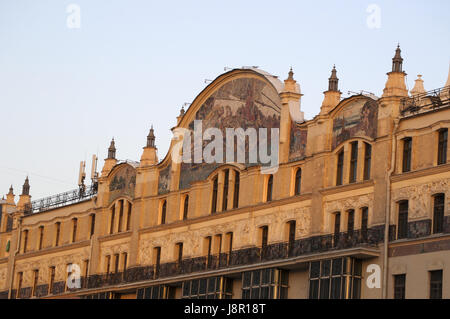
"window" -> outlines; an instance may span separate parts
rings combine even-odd
[[[111,209],[111,213],[110,226],[110,234],[113,234],[114,230],[114,226],[115,212],[115,204],[114,204]]]
[[[73,226],[72,233],[72,243],[76,242],[77,232],[77,226],[78,222],[77,218],[73,218],[75,219],[72,219]]]
[[[21,294],[22,285],[23,279],[23,272],[18,272],[17,275],[17,283],[16,298],[20,298]]]
[[[183,254],[183,243],[179,242],[181,243],[176,243],[176,251],[177,257],[176,255],[177,261],[177,266],[180,267],[182,262]]]
[[[300,195],[301,191],[301,168],[298,168],[295,175],[295,181],[294,194],[296,195]]]
[[[154,272],[154,276],[156,279],[159,275],[160,263],[161,251],[161,247],[155,247],[153,250],[153,256]]]
[[[347,227],[347,231],[349,234],[353,233],[354,229],[354,210],[352,209],[348,211]]]
[[[398,225],[398,234],[397,239],[401,239],[409,237],[408,236],[408,202],[409,201],[406,200],[399,202]]]
[[[294,220],[288,222],[288,256],[291,256],[294,247],[295,241],[296,223],[296,221]]]
[[[430,299],[442,299],[442,290],[443,274],[442,270],[436,270],[434,271],[430,271]]]
[[[412,144],[412,138],[410,137],[408,137],[403,139],[403,157],[402,168],[402,172],[409,172],[411,169],[411,164]]]
[[[184,199],[183,212],[183,220],[187,220],[188,216],[189,200],[189,195],[186,195]]]
[[[434,202],[433,223],[433,233],[439,233],[443,232],[444,218],[444,216],[445,194],[441,193],[434,196]]]
[[[165,199],[162,204],[161,211],[161,215],[160,224],[165,224],[166,220],[166,216],[167,202]]]
[[[343,184],[343,173],[344,155],[344,150],[342,150],[338,153],[337,164],[337,170],[336,181],[336,185],[338,186]]]
[[[38,271],[37,269],[33,271],[34,276],[33,277],[33,282],[32,291],[31,295],[34,296],[36,296],[36,288],[38,283],[39,273],[39,269]]]
[[[128,258],[127,252],[125,252],[122,254],[123,260],[123,269],[122,267],[123,272],[125,272],[127,268],[127,256]]]
[[[211,278],[206,278],[187,281],[183,282],[182,289],[182,299],[231,299],[232,295],[232,279],[224,277],[209,277]]]
[[[114,257],[114,273],[118,273],[119,271],[119,260],[120,256],[119,254],[115,254]]]
[[[233,201],[233,208],[238,208],[239,204],[239,195],[240,177],[240,173],[236,171],[235,172],[234,190]]]
[[[84,260],[84,273],[83,288],[87,288],[88,279],[89,273],[89,259],[85,259],[87,260]]]
[[[55,246],[58,246],[59,245],[60,235],[61,224],[62,223],[58,222],[56,224],[56,231],[55,242]]]
[[[326,260],[311,262],[309,272],[309,299],[360,299],[362,267],[361,261],[357,259],[349,257],[344,257],[331,260]]]
[[[225,170],[224,183],[223,193],[222,206],[222,211],[226,211],[227,210],[228,198],[229,180],[229,169],[227,169]]]
[[[168,299],[168,297],[170,293],[171,287],[164,285],[156,285],[158,286],[153,286],[145,288],[141,288],[137,290],[137,299]]]
[[[371,176],[371,161],[372,147],[370,144],[366,143],[364,143],[365,152],[364,159],[364,180],[369,180]]]
[[[118,232],[121,232],[122,230],[123,215],[124,211],[124,200],[120,200],[119,203],[120,207],[119,211],[118,228]]]
[[[340,231],[340,212],[336,212],[335,214],[334,212],[334,232],[335,236],[339,235]]]
[[[447,151],[448,133],[448,129],[441,129],[440,131],[439,129],[438,146],[438,159],[437,163],[438,165],[445,164],[447,161]]]
[[[211,264],[212,246],[212,238],[211,236],[207,236],[204,241],[204,245],[206,252],[207,257],[206,262],[206,267],[208,268]]]
[[[273,182],[273,175],[271,175],[268,177],[267,184],[267,188],[266,201],[268,202],[272,201]]]
[[[44,226],[40,226],[39,229],[39,240],[38,249],[41,250],[43,245],[44,228]]]
[[[126,231],[129,231],[131,228],[131,223],[132,209],[132,205],[129,201],[128,203],[128,209],[127,216]]]
[[[262,226],[261,228],[260,226],[261,242],[261,258],[263,258],[265,257],[268,243],[268,226]]]
[[[367,207],[363,207],[361,210],[361,231],[363,239],[367,239],[368,223],[368,209]]]
[[[276,269],[262,269],[264,270],[259,270],[244,272],[242,278],[242,299],[287,299],[288,287],[288,271]]]
[[[226,233],[226,245],[225,249],[227,253],[227,265],[229,265],[231,260],[233,245],[233,232],[230,232]]]
[[[53,292],[53,288],[55,277],[55,266],[53,266],[49,268],[49,294],[52,294]]]
[[[26,253],[27,252],[28,240],[28,235],[29,231],[28,230],[24,230],[23,233],[23,253]]]
[[[72,267],[72,263],[68,263],[67,265],[66,263],[66,273],[65,284],[64,291],[67,291],[69,288],[68,283],[69,285],[69,279],[74,271],[74,269]]]
[[[110,272],[110,270],[111,256],[109,255],[108,254],[105,258],[105,272],[108,276]]]
[[[358,148],[358,142],[356,141],[351,143],[351,150],[350,167],[350,171],[349,182],[351,183],[356,182],[357,176],[357,168]]]
[[[91,239],[94,234],[95,230],[95,214],[91,214],[90,217],[90,237]]]
[[[405,299],[405,293],[406,275],[404,274],[400,274],[398,275],[394,275],[394,299]]]
[[[211,213],[216,213],[217,211],[217,202],[218,184],[218,177],[216,176],[213,181],[213,187],[212,200]]]

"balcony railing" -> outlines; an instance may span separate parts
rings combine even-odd
[[[83,201],[92,197],[97,194],[98,186],[96,183],[89,186],[84,186],[73,190],[58,194],[48,197],[33,201],[29,204],[25,206],[25,214],[27,215],[41,212],[49,210],[54,208],[66,206],[72,204]]]
[[[430,111],[444,107],[450,105],[450,86],[436,89],[410,97],[402,98],[400,108],[400,113],[404,116],[413,115]]]

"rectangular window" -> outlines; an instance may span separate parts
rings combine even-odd
[[[341,215],[340,212],[336,212],[334,215],[334,245],[336,246],[339,241],[340,233],[340,219]]]
[[[242,276],[242,299],[287,299],[288,293],[288,278],[289,274],[287,270],[273,269],[266,269],[244,272]]]
[[[40,226],[39,229],[39,242],[38,249],[41,250],[43,246],[43,242],[44,230],[44,226]]]
[[[123,272],[125,272],[127,268],[127,260],[128,256],[126,252],[125,252],[122,254],[123,258],[123,269],[122,267]]]
[[[408,137],[403,139],[403,154],[402,171],[404,172],[408,172],[411,170],[411,166],[412,146],[412,138],[410,137]]]
[[[189,202],[189,195],[186,195],[184,199],[183,212],[183,220],[187,220],[188,216]]]
[[[118,228],[118,232],[121,232],[122,230],[123,215],[124,211],[124,200],[120,200],[119,202],[120,206],[119,213]]]
[[[55,266],[53,266],[49,268],[49,294],[52,294],[53,292],[53,288],[55,277]]]
[[[346,257],[344,258],[338,258],[331,260],[326,260],[311,262],[309,272],[309,299],[360,299],[362,271],[361,261],[354,258]]]
[[[89,273],[89,259],[85,259],[87,260],[84,260],[84,273],[83,288],[87,288],[88,279]]]
[[[118,273],[119,271],[119,260],[120,256],[119,254],[115,254],[114,257],[114,273]]]
[[[361,210],[361,234],[363,239],[367,239],[368,223],[368,209],[367,207],[363,207]]]
[[[171,290],[172,287],[165,285],[156,285],[158,286],[153,286],[145,288],[141,288],[137,290],[137,299],[168,299],[171,295]]]
[[[302,174],[301,168],[298,168],[296,172],[295,177],[294,194],[296,195],[300,195],[301,191],[301,172]]]
[[[239,196],[240,178],[240,173],[236,171],[235,174],[234,190],[233,201],[233,208],[238,208],[239,202]]]
[[[183,243],[177,243],[176,245],[177,257],[177,261],[178,267],[181,266],[183,255]]]
[[[354,210],[352,209],[348,211],[347,229],[347,231],[349,234],[353,233],[354,229]]]
[[[226,170],[225,171],[224,181],[223,196],[222,207],[222,211],[226,211],[227,209],[228,199],[229,179],[229,169],[228,169]]]
[[[35,269],[37,270],[34,270],[33,275],[34,273],[33,279],[32,296],[36,296],[36,288],[38,283],[39,275],[39,270]]]
[[[224,277],[209,277],[211,278],[206,278],[187,281],[183,282],[182,289],[182,299],[231,299],[232,295],[232,279]]]
[[[344,151],[342,150],[338,153],[337,164],[337,170],[336,181],[336,185],[338,186],[343,184],[343,173],[344,155]]]
[[[29,232],[28,230],[24,230],[23,233],[23,253],[26,253],[27,252],[28,240],[28,232]]]
[[[371,159],[372,147],[370,144],[366,143],[364,143],[365,148],[364,165],[364,180],[368,180],[370,179],[371,171]]]
[[[75,217],[72,221],[73,221],[72,239],[72,243],[76,242],[77,232],[77,227],[78,221]]]
[[[443,232],[444,218],[445,195],[445,194],[441,193],[443,194],[438,194],[434,196],[434,201],[433,222],[433,233],[439,233]]]
[[[211,258],[212,252],[212,238],[213,237],[209,236],[207,237],[206,237],[204,242],[205,244],[206,252],[207,256],[206,263],[207,265],[205,266],[209,267],[211,265],[211,261],[212,257]]]
[[[268,242],[268,226],[263,226],[260,228],[261,234],[261,258],[264,258],[266,255],[267,248]]]
[[[17,275],[17,283],[16,298],[20,298],[21,294],[22,285],[23,279],[23,272],[18,272]]]
[[[227,261],[227,265],[229,265],[231,261],[232,252],[233,246],[233,232],[228,232],[226,235],[227,240],[226,243]]]
[[[400,274],[398,275],[394,275],[394,299],[405,299],[405,293],[406,275],[404,274]]]
[[[154,278],[158,278],[159,274],[160,266],[161,248],[162,247],[155,247],[153,250],[153,255],[154,273]]]
[[[94,234],[95,230],[95,214],[91,214],[90,217],[90,237],[91,239]]]
[[[128,231],[131,229],[131,225],[132,209],[132,205],[129,201],[128,203],[128,211],[127,216],[126,231]]]
[[[267,192],[266,201],[268,202],[272,201],[273,185],[273,175],[270,175],[267,182]]]
[[[292,254],[295,242],[296,223],[296,221],[294,220],[288,222],[289,226],[288,243],[288,256],[291,256]]]
[[[56,231],[55,242],[55,246],[58,246],[59,244],[60,236],[60,232],[61,224],[62,223],[58,222],[56,224]]]
[[[218,184],[218,180],[217,176],[216,176],[213,181],[213,187],[212,200],[211,213],[216,213],[217,211],[217,200]]]
[[[439,131],[438,144],[438,165],[446,164],[447,160],[447,153],[448,133],[448,129],[442,129]]]
[[[105,258],[105,273],[108,275],[110,273],[110,269],[111,257],[112,256],[108,255]]]
[[[430,299],[442,299],[442,289],[443,275],[443,271],[441,270],[438,270],[434,271],[430,271]]]
[[[408,202],[406,199],[405,201],[401,201],[399,204],[398,221],[398,234],[397,238],[400,239],[407,238],[408,236]]]
[[[357,169],[358,149],[358,142],[356,141],[351,143],[351,150],[350,167],[350,171],[349,182],[351,183],[356,182],[357,176]]]

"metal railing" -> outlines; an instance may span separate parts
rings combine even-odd
[[[450,105],[450,85],[445,87],[436,89],[423,93],[404,98],[401,101],[400,108],[400,112],[403,116],[412,115],[429,111],[433,110]]]
[[[98,186],[95,182],[94,184],[76,189],[44,198],[34,201],[29,204],[25,206],[25,214],[27,215],[41,212],[49,210],[54,208],[66,206],[72,204],[83,201],[92,197],[97,194]]]

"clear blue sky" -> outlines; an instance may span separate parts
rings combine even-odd
[[[33,199],[76,188],[79,163],[97,152],[101,169],[110,140],[115,136],[118,158],[139,160],[151,124],[155,126],[156,140],[161,160],[166,154],[176,118],[183,103],[192,101],[205,86],[204,79],[213,79],[224,71],[224,67],[257,66],[284,79],[291,65],[303,90],[302,107],[308,120],[318,113],[332,65],[336,63],[341,92],[365,90],[381,95],[397,42],[400,42],[410,89],[417,74],[423,74],[426,90],[443,86],[447,78],[450,54],[450,4],[449,0],[413,1],[355,1],[239,1],[231,0],[221,1],[53,0],[0,0],[0,194],[6,194],[10,184],[14,185],[16,195],[20,193],[25,176],[29,174]],[[81,12],[81,29],[68,29],[66,7],[72,3],[79,5]],[[381,28],[369,28],[366,22],[370,13],[365,11],[372,2],[381,9]]]

